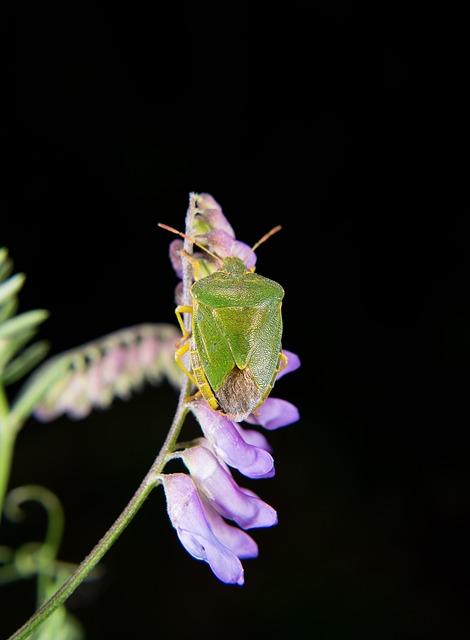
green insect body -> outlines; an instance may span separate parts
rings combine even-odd
[[[181,313],[192,311],[192,324],[191,341],[176,352],[176,358],[182,369],[181,356],[190,349],[191,376],[200,392],[213,408],[219,408],[232,419],[238,421],[243,420],[259,406],[270,393],[283,358],[281,351],[282,323],[281,308],[284,290],[278,283],[248,270],[242,260],[235,258],[225,258],[222,269],[195,282],[191,288],[193,307],[178,307],[176,311],[185,338],[189,338],[181,318]]]

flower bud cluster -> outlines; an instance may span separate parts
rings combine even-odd
[[[60,357],[69,359],[69,365],[65,374],[49,390],[35,410],[35,417],[42,421],[50,421],[63,414],[75,419],[80,419],[86,416],[95,408],[107,408],[116,397],[127,399],[133,391],[140,389],[145,381],[155,384],[160,382],[165,376],[175,387],[181,383],[181,373],[176,366],[174,360],[175,345],[179,335],[175,327],[163,324],[145,324],[116,332]]]

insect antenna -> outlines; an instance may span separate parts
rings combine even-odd
[[[219,257],[210,251],[196,240],[192,237],[170,226],[163,223],[158,223],[158,226],[164,229],[191,241],[194,244],[210,256],[219,262],[223,264],[223,260]]]
[[[278,232],[282,229],[282,225],[277,225],[265,234],[253,245],[252,250],[255,251],[259,246],[265,242],[273,235]]]

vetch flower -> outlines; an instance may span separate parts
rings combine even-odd
[[[264,502],[257,496],[247,490],[240,488],[227,470],[223,468],[214,454],[203,446],[196,446],[185,450],[180,454],[194,481],[209,502],[221,516],[235,521],[241,527],[245,529],[257,527],[268,527],[277,523],[277,515],[274,509]]]
[[[277,398],[268,398],[265,402],[246,418],[246,422],[255,425],[259,425],[268,430],[274,430],[291,424],[299,420],[299,413],[297,407],[291,403],[285,400]]]
[[[207,562],[214,573],[222,582],[241,585],[244,581],[244,573],[238,554],[245,558],[247,553],[251,556],[256,550],[254,545],[247,544],[246,534],[238,529],[238,533],[225,530],[224,542],[221,541],[220,532],[211,523],[217,515],[213,512],[209,518],[204,504],[192,479],[186,474],[177,473],[162,475],[162,483],[166,494],[168,512],[171,522],[182,544],[193,557]],[[217,526],[222,527],[223,522],[219,521]]]
[[[222,211],[220,206],[210,194],[200,194],[197,199],[198,205],[192,228],[186,231],[189,235],[211,252],[223,259],[229,257],[238,257],[243,261],[248,269],[252,269],[256,263],[256,254],[247,244],[236,239],[234,231]],[[215,271],[219,266],[206,254],[196,251],[192,257],[194,275],[195,279],[206,276]],[[182,258],[183,242],[179,238],[170,242],[169,253],[170,260],[178,278],[182,280]],[[180,302],[179,292],[177,291],[175,297]]]
[[[233,238],[235,238],[235,232],[223,212],[221,207],[212,196],[206,193],[201,193],[197,199],[197,213],[193,224],[195,233],[205,233],[211,229],[223,231]]]
[[[234,422],[233,424],[245,442],[249,444],[265,450],[270,453],[272,452],[272,448],[267,439],[263,434],[258,431],[251,429],[247,429],[243,427],[238,423]]]
[[[232,421],[227,418],[219,411],[211,409],[205,400],[193,400],[188,406],[196,417],[204,434],[219,457],[228,465],[237,469],[246,476],[252,478],[265,478],[272,477],[275,473],[273,458],[266,450],[250,444],[246,442]]]
[[[181,253],[182,253],[184,245],[183,241],[178,238],[170,241],[169,251],[169,255],[172,266],[177,276],[181,280],[183,277],[183,266]]]
[[[248,269],[254,268],[256,261],[256,254],[246,243],[236,240],[223,230],[215,230],[209,232],[200,237],[205,245],[206,243],[209,250],[222,258],[233,257],[238,257],[243,261]]]
[[[249,559],[258,557],[258,547],[255,541],[246,533],[237,527],[229,525],[209,503],[205,498],[204,495],[200,495],[202,503],[204,507],[205,515],[214,534],[220,542],[230,549],[239,559]]]
[[[258,553],[256,543],[240,529],[227,524],[224,518],[231,520],[243,529],[274,526],[277,522],[276,511],[250,490],[239,486],[230,472],[229,466],[252,478],[266,478],[274,476],[274,464],[269,443],[264,435],[230,420],[219,410],[212,409],[203,398],[194,398],[187,405],[197,419],[205,437],[194,440],[193,445],[170,456],[182,459],[191,476],[180,474],[162,475],[171,520],[183,545],[191,555],[208,562],[216,576],[225,583],[243,584],[243,575],[239,559],[256,557]],[[246,418],[246,422],[272,430],[291,424],[299,418],[298,410],[292,403],[276,398],[269,398]],[[289,362],[282,373],[286,374],[300,367],[300,360],[294,353],[283,351]]]

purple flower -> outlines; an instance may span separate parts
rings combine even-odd
[[[241,426],[239,423],[233,422],[234,425],[241,436],[245,442],[249,444],[265,450],[270,453],[272,452],[272,448],[267,439],[263,434],[258,431],[251,429],[247,429]]]
[[[299,417],[298,409],[290,402],[277,398],[268,398],[265,402],[246,418],[246,422],[255,425],[260,425],[266,429],[273,430],[286,426],[294,422],[298,421]]]
[[[203,432],[217,455],[228,465],[237,469],[246,476],[252,478],[264,478],[271,477],[275,474],[273,458],[266,450],[250,444],[243,439],[235,425],[219,411],[212,410],[204,400],[193,400],[189,405],[189,407],[198,420]]]
[[[169,255],[172,266],[177,276],[181,280],[183,277],[183,265],[181,253],[183,249],[184,245],[183,241],[178,238],[171,241],[169,248]]]
[[[159,355],[161,347],[160,343],[156,340],[155,340],[153,336],[143,338],[138,346],[138,356],[141,367],[145,369],[151,370],[155,368],[155,364]]]
[[[200,496],[202,504],[204,505],[205,514],[208,521],[213,532],[220,542],[230,549],[238,558],[245,559],[256,558],[258,555],[258,547],[255,541],[246,533],[237,527],[229,525],[220,515],[208,502],[204,496]]]
[[[208,511],[202,500],[192,479],[187,474],[176,473],[161,476],[166,496],[168,512],[171,521],[182,544],[193,557],[207,562],[214,573],[222,582],[241,585],[244,581],[243,567],[238,557],[252,557],[258,552],[255,543],[251,544],[249,536],[243,532],[227,525],[227,529],[223,528],[223,519],[217,520],[217,513],[213,511],[208,516]],[[218,523],[214,526],[214,519]]]
[[[253,268],[256,263],[256,254],[248,245],[236,239],[234,231],[224,215],[220,206],[209,194],[200,194],[197,199],[197,214],[194,218],[193,227],[187,233],[194,238],[211,252],[223,259],[229,257],[239,257],[246,265],[247,269]],[[202,252],[196,252],[193,256],[193,262],[195,278],[205,277],[221,266]],[[170,243],[169,252],[170,260],[177,276],[181,281],[183,270],[181,252],[184,246],[182,240],[176,239]]]
[[[201,219],[209,228],[204,231],[211,229],[223,231],[233,238],[235,238],[235,233],[232,227],[223,213],[220,206],[213,197],[208,194],[204,193],[199,195],[197,204],[198,206],[199,214],[196,218],[196,232],[198,231],[197,227],[201,224]]]
[[[256,263],[256,255],[252,249],[246,244],[237,240],[224,231],[222,230],[215,230],[207,233],[203,237],[206,242],[209,249],[211,251],[222,258],[231,257],[238,257],[243,261],[248,269],[250,269],[254,267]]]
[[[238,486],[228,471],[222,467],[217,458],[211,451],[202,446],[195,446],[184,451],[181,456],[193,479],[207,500],[221,516],[235,521],[241,527],[245,529],[260,527],[268,527],[277,523],[277,516],[275,510],[254,494]]]
[[[121,374],[125,371],[126,363],[126,350],[124,346],[121,345],[109,350],[103,357],[101,361],[101,374],[105,384],[111,384],[120,377]]]

